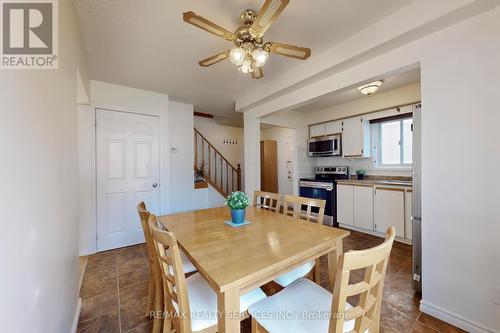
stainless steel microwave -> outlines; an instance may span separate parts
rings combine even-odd
[[[341,135],[333,135],[331,136],[322,137],[314,138],[308,140],[308,155],[311,157],[341,156]]]

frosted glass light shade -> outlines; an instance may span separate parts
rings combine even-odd
[[[246,52],[241,48],[233,48],[230,52],[230,58],[231,62],[237,66],[241,66],[245,58]]]
[[[252,57],[255,61],[255,65],[258,67],[260,67],[264,65],[268,58],[268,52],[265,51],[261,48],[256,48],[252,53]]]

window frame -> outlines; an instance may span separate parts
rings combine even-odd
[[[404,129],[403,122],[409,119],[414,120],[411,114],[407,117],[402,117],[398,119],[389,119],[376,122],[371,124],[371,129],[372,135],[371,139],[372,145],[373,167],[374,169],[391,170],[402,170],[411,171],[414,163],[404,163]],[[402,163],[396,164],[381,164],[381,150],[380,148],[382,140],[382,134],[381,127],[383,123],[399,122],[400,128],[400,162]],[[412,121],[411,131],[413,134],[413,123]]]

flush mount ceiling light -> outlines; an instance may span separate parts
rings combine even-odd
[[[199,66],[207,67],[229,58],[232,63],[237,66],[242,73],[251,73],[254,79],[258,79],[263,77],[262,67],[266,62],[270,53],[281,55],[287,57],[303,60],[307,59],[311,54],[311,50],[307,48],[287,44],[272,42],[264,42],[263,35],[277,18],[288,4],[290,0],[266,0],[259,13],[250,9],[244,10],[240,15],[241,26],[236,29],[233,33],[204,18],[192,12],[186,12],[183,17],[184,21],[208,32],[234,43],[235,47],[230,50],[222,52],[199,62]]]
[[[379,89],[383,82],[383,81],[378,80],[380,81],[375,81],[365,85],[358,87],[358,90],[363,94],[367,96],[369,96],[373,94]]]

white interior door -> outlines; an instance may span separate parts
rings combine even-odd
[[[96,134],[97,204],[97,252],[144,242],[144,238],[136,207],[140,201],[144,201],[151,212],[157,214],[159,210],[160,195],[159,186],[159,117],[96,109]]]

